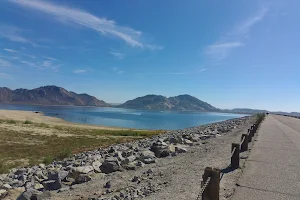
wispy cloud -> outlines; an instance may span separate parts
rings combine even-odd
[[[14,26],[0,24],[0,37],[5,38],[13,42],[23,43],[24,44],[28,44],[34,47],[38,47],[49,48],[46,46],[40,45],[34,42],[23,36],[22,35],[23,30],[20,29]]]
[[[251,17],[240,23],[232,30],[223,36],[222,39],[210,45],[205,48],[205,54],[211,58],[213,59],[220,60],[224,59],[229,56],[231,52],[235,49],[246,45],[245,40],[248,36],[251,30],[255,25],[263,20],[267,14],[269,10],[269,8],[263,7],[263,8],[259,10],[256,14]]]
[[[54,61],[58,61],[58,59],[46,56],[43,56],[43,58]]]
[[[74,70],[73,73],[78,74],[86,73],[88,71],[83,69],[77,69],[79,70]]]
[[[135,30],[131,28],[119,25],[113,20],[109,20],[105,18],[100,18],[85,11],[73,8],[63,6],[48,2],[44,1],[30,0],[9,0],[9,2],[13,3],[20,6],[32,9],[51,15],[60,22],[66,22],[88,28],[98,32],[105,36],[112,37],[120,39],[124,41],[129,45],[135,47],[147,48],[147,44],[143,42],[141,37],[143,32]]]
[[[10,75],[6,73],[0,73],[0,79],[12,79],[14,78]]]
[[[253,16],[239,24],[233,31],[233,34],[238,35],[247,35],[253,26],[257,24],[258,23],[263,20],[270,8],[264,7],[260,10]]]
[[[230,53],[233,49],[243,46],[244,44],[240,42],[224,42],[226,43],[221,43],[213,44],[207,47],[206,50],[206,54],[211,58],[220,60],[226,58]]]
[[[122,59],[126,56],[124,54],[116,52],[109,52],[110,54],[119,59]]]
[[[112,67],[113,72],[114,71],[118,74],[123,74],[126,72],[122,70],[121,70],[117,67]]]
[[[55,72],[59,71],[57,70],[63,65],[59,63],[55,63],[52,61],[47,60],[41,61],[29,60],[31,61],[25,60],[20,60],[20,63],[27,65],[27,66],[35,68],[39,70],[45,70],[49,69]]]
[[[11,53],[16,53],[17,51],[16,50],[4,48],[3,50]]]

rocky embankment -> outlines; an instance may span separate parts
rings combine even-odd
[[[159,191],[162,185],[166,186],[170,183],[167,181],[150,182],[155,177],[156,180],[164,176],[161,172],[155,170],[156,165],[160,162],[162,158],[170,159],[175,159],[179,154],[183,154],[190,151],[193,147],[203,145],[208,138],[217,138],[230,132],[248,123],[251,117],[243,117],[212,124],[180,130],[168,131],[164,134],[141,140],[129,143],[113,145],[108,148],[104,149],[103,148],[74,155],[61,161],[56,161],[48,165],[41,164],[33,167],[13,169],[7,174],[0,175],[0,198],[13,199],[12,195],[18,193],[18,199],[82,199],[84,195],[79,198],[78,196],[71,196],[71,191],[80,188],[83,192],[94,187],[100,188],[87,196],[86,199],[105,199],[109,200],[130,199],[139,199],[150,196],[153,193]],[[138,185],[133,187],[128,183],[120,182],[122,178]],[[131,172],[143,170],[138,176]],[[144,185],[142,181],[146,179],[148,180]],[[120,181],[119,186],[114,186]],[[151,165],[152,168],[146,167]],[[185,163],[180,164],[185,165]]]

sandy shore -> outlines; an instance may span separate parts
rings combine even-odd
[[[11,110],[10,110],[0,110],[0,119],[10,120],[8,119],[10,119],[18,121],[24,121],[28,120],[34,123],[43,123],[53,125],[60,125],[84,128],[102,129],[109,130],[125,130],[129,128],[112,127],[97,125],[92,125],[80,124],[69,122],[59,118],[54,117],[46,116],[41,113],[36,113],[32,111]]]

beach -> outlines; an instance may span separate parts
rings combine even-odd
[[[54,117],[46,116],[42,113],[37,111],[36,112],[32,111],[12,110],[0,110],[0,119],[5,120],[25,121],[27,120],[34,123],[42,123],[52,125],[59,125],[72,127],[83,128],[95,129],[110,130],[128,130],[128,128],[112,127],[108,126],[94,125],[82,124],[69,122],[59,118]]]

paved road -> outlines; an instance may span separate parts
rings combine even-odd
[[[238,182],[238,186],[232,200],[300,200],[300,119],[274,115],[269,115],[262,124],[255,142],[253,146],[242,175]]]

